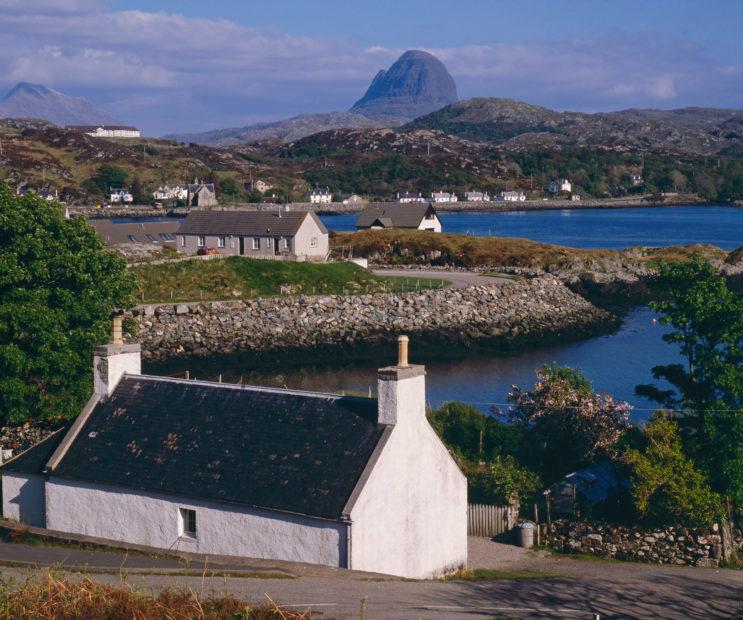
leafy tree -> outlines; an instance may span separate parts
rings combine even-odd
[[[743,295],[732,291],[713,266],[695,256],[684,263],[661,263],[656,283],[662,299],[650,305],[662,315],[661,322],[675,328],[663,338],[678,345],[685,362],[654,367],[652,371],[654,378],[667,381],[674,389],[664,390],[654,385],[638,385],[635,391],[679,413],[686,446],[693,458],[708,475],[715,491],[732,497],[738,507],[743,506],[743,372]]]
[[[241,190],[241,186],[236,180],[231,177],[225,177],[221,179],[220,184],[221,196],[230,200],[237,200],[240,198]]]
[[[475,503],[492,504],[505,504],[515,499],[526,500],[540,488],[541,483],[538,475],[521,465],[512,457],[498,457],[492,461],[481,463],[474,463],[470,461],[460,461],[460,465],[468,480],[468,501]]]
[[[627,428],[631,406],[624,402],[616,402],[610,395],[596,394],[590,383],[578,370],[554,365],[542,367],[537,373],[538,380],[533,390],[529,391],[514,386],[508,398],[513,405],[507,413],[512,423],[526,430],[531,448],[524,456],[525,462],[548,482],[558,479],[563,475],[594,462],[599,458],[616,456],[618,442]]]
[[[95,176],[91,178],[91,183],[87,184],[86,188],[91,189],[96,186],[98,193],[104,196],[108,196],[110,187],[123,187],[126,183],[128,175],[127,171],[117,166],[109,164],[104,164],[99,167]]]
[[[135,175],[132,181],[131,188],[131,192],[133,200],[135,204],[143,204],[147,202],[147,199],[141,179],[139,175]]]
[[[631,469],[632,488],[631,492],[638,514],[656,525],[669,525],[678,524],[694,527],[706,527],[720,519],[723,514],[721,498],[711,490],[705,476],[684,453],[677,423],[668,413],[660,411],[646,425],[644,434],[646,443],[643,449],[630,448],[625,455],[625,460]]]
[[[108,341],[111,310],[131,305],[134,283],[121,258],[105,249],[94,230],[83,218],[63,219],[59,203],[45,201],[33,196],[15,197],[6,184],[0,184],[0,420],[18,422],[28,418],[48,418],[75,416],[92,390],[91,356],[93,346]]]

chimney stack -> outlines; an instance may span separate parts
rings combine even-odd
[[[102,398],[106,398],[111,395],[124,374],[141,374],[141,346],[137,344],[125,344],[123,340],[122,326],[123,318],[121,311],[112,315],[112,339],[111,344],[99,346],[94,349],[94,391]]]
[[[378,423],[392,425],[411,420],[418,416],[425,416],[425,366],[410,364],[408,358],[408,348],[409,338],[403,335],[398,338],[398,360],[397,365],[378,369]]]

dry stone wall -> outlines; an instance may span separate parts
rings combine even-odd
[[[614,320],[612,316],[571,291],[553,276],[486,286],[437,290],[416,293],[349,296],[300,296],[269,298],[254,300],[140,306],[131,313],[139,328],[136,340],[142,344],[144,359],[160,361],[174,356],[224,354],[246,351],[265,352],[330,345],[373,344],[389,341],[402,333],[444,343],[467,344],[483,338],[511,341],[526,337],[534,338],[593,330]]]

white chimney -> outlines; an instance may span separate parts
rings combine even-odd
[[[122,315],[117,315],[112,318],[112,343],[96,347],[94,351],[94,362],[93,366],[94,380],[94,392],[102,398],[106,398],[112,394],[124,373],[141,375],[141,346],[137,344],[124,344],[122,334]]]
[[[411,365],[408,361],[408,336],[399,336],[398,341],[398,365],[378,369],[378,424],[393,425],[420,416],[425,418],[425,367],[421,365]]]

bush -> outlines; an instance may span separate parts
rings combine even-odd
[[[708,527],[723,516],[722,498],[711,490],[705,477],[684,454],[677,422],[666,412],[657,412],[645,428],[646,444],[643,449],[628,448],[624,458],[631,469],[632,493],[636,509],[642,518],[656,525],[684,525],[690,527]]]
[[[475,463],[467,461],[460,461],[460,465],[468,480],[468,501],[473,503],[494,504],[505,504],[516,499],[525,500],[535,493],[541,486],[539,476],[530,470],[521,466],[511,457],[498,458],[488,463]]]

